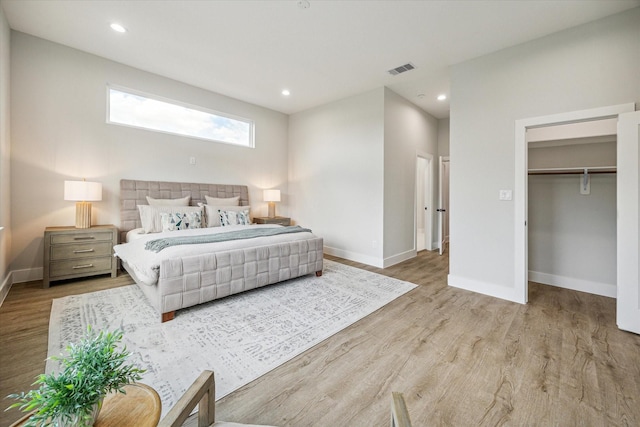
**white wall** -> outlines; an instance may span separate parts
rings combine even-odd
[[[290,161],[289,186],[293,196],[290,205],[293,216],[297,223],[310,228],[324,238],[325,252],[371,265],[382,266],[383,250],[384,121],[384,89],[381,88],[292,115],[289,119],[289,157]]]
[[[428,114],[389,89],[385,88],[384,111],[384,266],[389,266],[415,256],[416,186],[416,162],[418,154],[431,154],[436,160],[438,147],[438,120]],[[433,182],[436,168],[432,168],[431,182]]]
[[[10,199],[10,95],[10,29],[5,17],[2,7],[0,7],[0,227],[5,227],[0,232],[0,305],[9,289],[9,269],[11,232]]]
[[[197,88],[18,32],[12,32],[11,49],[12,96],[11,101],[11,209],[13,236],[11,270],[28,269],[42,265],[43,231],[46,226],[74,224],[74,203],[63,201],[63,180],[85,178],[103,183],[103,201],[93,203],[94,224],[119,223],[119,181],[123,178],[149,180],[247,184],[250,188],[250,199],[253,215],[267,215],[260,188],[281,188],[283,201],[278,205],[278,214],[287,215],[289,194],[287,183],[287,137],[288,117],[280,113]],[[256,126],[256,148],[252,149],[106,124],[106,86],[108,82],[188,103],[252,119]],[[190,156],[196,157],[197,165],[189,165]]]
[[[290,188],[295,197],[291,204],[292,213],[298,222],[311,228],[324,238],[326,253],[380,267],[385,267],[415,256],[415,215],[416,159],[418,153],[437,154],[437,120],[387,88],[381,88],[290,116],[289,125]]]
[[[632,10],[457,65],[452,68],[451,119],[451,215],[450,284],[480,292],[498,295],[497,288],[514,288],[514,203],[497,200],[499,189],[513,189],[515,184],[514,121],[519,119],[640,101],[640,7]]]

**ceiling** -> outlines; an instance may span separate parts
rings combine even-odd
[[[450,95],[449,69],[451,65],[639,6],[640,0],[456,1],[341,1],[316,0],[224,1],[154,0],[116,1],[0,0],[11,28],[189,84],[288,114],[293,113],[384,86],[388,87],[437,118],[449,117],[449,100],[436,101],[438,94]],[[395,76],[389,75],[387,71],[410,62],[416,69]],[[122,24],[128,31],[122,35],[108,28],[113,21]],[[291,95],[285,98],[280,91],[290,89]]]

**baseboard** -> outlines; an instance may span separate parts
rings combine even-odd
[[[9,272],[6,277],[5,279],[0,286],[0,306],[2,305],[11,288],[12,283],[12,272]]]
[[[528,280],[538,283],[594,294],[613,298],[617,298],[617,289],[616,285],[579,279],[563,276],[556,275],[533,271],[528,271]]]
[[[7,276],[0,287],[0,307],[10,290],[13,284],[38,280],[43,280],[43,267],[38,267],[40,268],[35,268],[11,271]]]
[[[37,268],[25,269],[12,271],[12,283],[20,283],[38,280],[43,280],[43,270],[42,266]]]
[[[448,285],[453,287],[470,291],[518,303],[525,304],[526,300],[522,301],[520,297],[517,296],[514,288],[497,285],[490,283],[475,280],[449,274],[448,277]]]
[[[330,255],[353,261],[380,268],[384,268],[384,260],[382,259],[369,256],[353,252],[335,248],[324,246],[324,253]]]
[[[417,256],[417,251],[412,249],[403,253],[395,255],[391,257],[385,258],[383,261],[384,268],[386,268]]]

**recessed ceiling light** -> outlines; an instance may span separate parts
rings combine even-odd
[[[444,94],[440,94],[437,98],[437,100],[442,101],[446,100],[447,98],[448,97]]]
[[[121,25],[117,23],[112,23],[110,26],[112,30],[113,30],[120,33],[124,33],[127,31],[126,28]]]
[[[283,89],[285,90],[281,90],[283,91],[281,92],[283,96],[288,96],[290,95],[290,91],[287,89]]]

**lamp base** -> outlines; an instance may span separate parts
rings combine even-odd
[[[271,218],[275,218],[276,214],[275,213],[275,202],[268,202],[268,217]]]
[[[75,226],[76,228],[85,229],[91,227],[91,212],[92,206],[90,202],[81,202],[76,202],[76,219]]]

